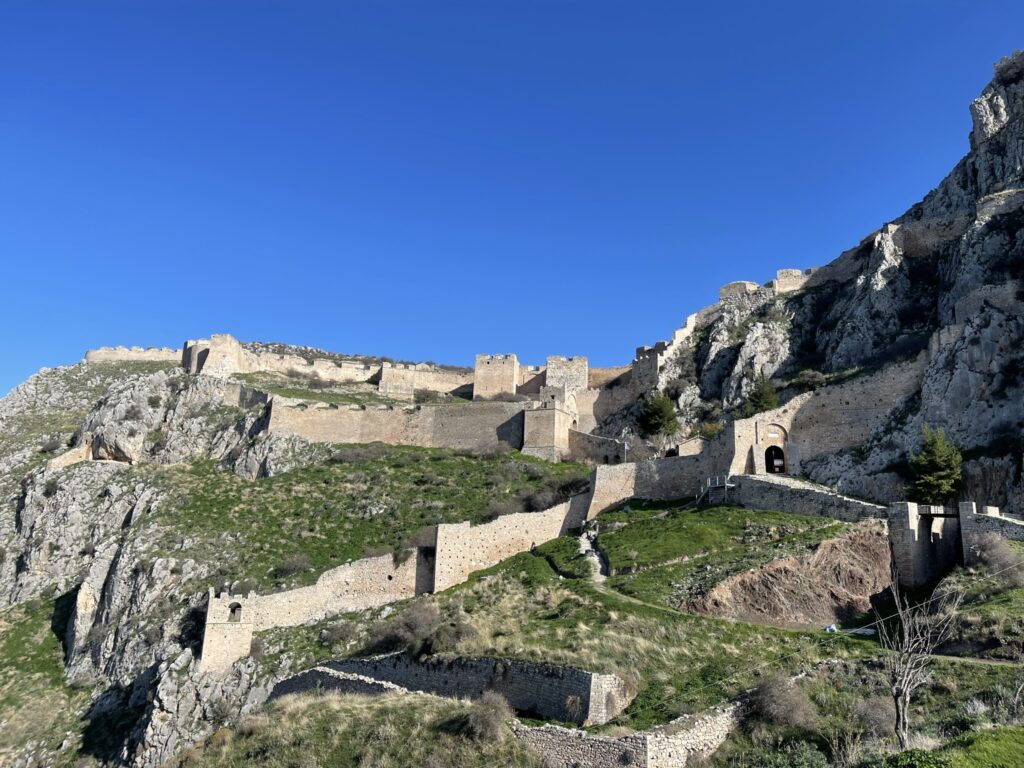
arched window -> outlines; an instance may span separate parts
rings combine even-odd
[[[242,606],[237,601],[229,605],[229,613],[228,622],[241,622]]]

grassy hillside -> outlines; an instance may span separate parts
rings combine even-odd
[[[852,526],[827,518],[727,507],[685,509],[673,504],[634,503],[620,510],[602,514],[597,519],[601,531],[597,543],[607,556],[612,574],[622,574],[609,579],[609,585],[624,594],[673,607],[685,606],[689,601],[730,576],[779,558],[806,553],[811,545],[851,530]]]
[[[394,551],[418,528],[444,522],[483,521],[495,511],[547,507],[557,495],[585,485],[587,469],[572,463],[554,464],[515,453],[484,457],[440,449],[373,445],[334,446],[326,463],[300,468],[253,482],[216,468],[212,462],[198,462],[186,467],[140,466],[131,470],[151,484],[164,488],[170,497],[150,519],[158,525],[159,553],[171,554],[187,539],[190,558],[220,564],[216,581],[247,579],[258,589],[313,582],[322,571],[371,552]]]
[[[233,728],[221,728],[202,744],[187,751],[173,765],[194,768],[291,768],[295,766],[330,766],[334,768],[491,768],[499,766],[510,768],[540,768],[540,761],[519,744],[506,728],[496,740],[477,740],[461,732],[469,704],[427,696],[394,696],[372,697],[309,694],[284,698],[268,706],[263,712],[245,718]]]
[[[34,741],[47,752],[54,752],[69,734],[73,740],[80,729],[79,719],[89,700],[89,692],[70,688],[64,682],[62,651],[52,626],[62,627],[62,611],[55,617],[54,601],[36,600],[9,608],[0,613],[0,765],[13,750]]]

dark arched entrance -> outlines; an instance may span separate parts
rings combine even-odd
[[[229,609],[229,615],[228,622],[240,622],[241,619],[242,607],[239,603],[235,602],[230,604]]]
[[[783,449],[778,446],[769,446],[765,452],[765,465],[767,473],[784,473],[786,468],[785,465],[785,457]]]

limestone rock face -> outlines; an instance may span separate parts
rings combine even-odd
[[[776,321],[756,322],[750,329],[740,348],[731,372],[723,386],[722,401],[725,406],[734,406],[742,404],[750,393],[757,376],[762,375],[771,378],[782,368],[790,354],[790,338],[786,327]]]

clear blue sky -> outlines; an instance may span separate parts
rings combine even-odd
[[[1024,44],[1024,3],[1014,2],[701,3],[585,0],[290,2],[61,2],[9,0],[0,6],[0,246],[2,258],[0,393],[42,366],[74,362],[87,347],[118,344],[178,346],[186,338],[227,331],[242,339],[310,344],[337,351],[466,364],[476,352],[514,352],[532,364],[551,354],[586,354],[595,365],[627,362],[635,346],[667,337],[687,314],[714,300],[719,285],[737,279],[768,280],[777,268],[824,264],[921,198],[966,153],[970,102],[990,79],[992,62]]]

